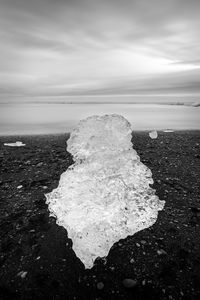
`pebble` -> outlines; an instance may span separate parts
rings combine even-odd
[[[17,276],[20,276],[23,280],[25,278],[28,272],[26,271],[22,271],[18,273]]]
[[[140,243],[144,245],[147,243],[145,240],[141,240]]]
[[[24,186],[20,185],[16,187],[18,188],[16,189],[20,189]]]
[[[102,290],[104,287],[104,283],[102,282],[98,282],[97,284],[97,288],[98,290]]]
[[[146,280],[144,279],[142,282],[143,287],[146,283]]]
[[[165,250],[161,249],[159,250],[157,250],[157,254],[160,255],[167,255],[167,252]]]
[[[45,189],[49,188],[46,186],[41,187],[44,189]]]
[[[128,288],[132,288],[136,286],[137,285],[137,281],[130,278],[126,278],[128,279],[124,279],[123,282],[124,287]]]

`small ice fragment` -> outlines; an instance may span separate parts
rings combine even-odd
[[[26,271],[22,271],[18,273],[17,276],[20,276],[23,280],[25,278],[28,272]]]
[[[170,129],[165,129],[167,130],[162,131],[166,133],[174,132],[174,131]]]
[[[16,189],[20,189],[24,186],[20,185],[16,187],[18,188]]]
[[[17,141],[14,143],[4,143],[4,146],[18,147],[24,146],[27,144],[23,144],[21,141]]]
[[[40,259],[40,256],[39,256],[35,259],[38,260]]]
[[[150,132],[149,135],[151,139],[156,139],[158,136],[158,134],[156,130],[154,130]]]

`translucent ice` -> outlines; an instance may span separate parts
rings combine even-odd
[[[61,176],[58,188],[46,195],[47,201],[51,215],[55,216],[58,224],[62,226],[68,231],[68,236],[73,240],[73,248],[76,254],[84,264],[86,268],[92,268],[95,258],[106,256],[113,244],[119,240],[150,226],[156,222],[158,211],[163,209],[164,205],[164,201],[160,201],[155,192],[149,185],[153,183],[151,171],[141,162],[139,157],[136,152],[132,147],[131,139],[132,137],[130,124],[124,117],[117,115],[106,115],[104,116],[93,116],[81,121],[71,134],[70,138],[67,143],[69,152],[71,152],[75,160],[75,164],[69,167]]]
[[[156,139],[158,136],[158,134],[156,130],[154,130],[150,132],[149,135],[151,139]]]
[[[174,132],[174,130],[168,129],[167,129],[162,132],[169,133]]]
[[[25,144],[24,144],[20,141],[18,141],[14,143],[4,143],[5,146],[18,147],[25,146]]]

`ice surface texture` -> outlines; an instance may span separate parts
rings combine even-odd
[[[150,132],[149,135],[151,139],[156,139],[158,136],[158,134],[156,130],[154,130]]]
[[[149,185],[153,183],[152,174],[149,168],[140,162],[140,158],[132,147],[131,138],[131,125],[124,117],[117,115],[105,115],[103,116],[93,116],[81,121],[72,133],[67,143],[67,150],[72,153],[75,160],[75,164],[69,167],[61,176],[58,188],[46,195],[47,201],[51,215],[55,216],[59,225],[64,227],[68,232],[68,236],[73,240],[73,248],[76,254],[84,264],[86,268],[92,268],[95,258],[106,256],[114,243],[124,238],[152,225],[156,222],[158,211],[163,209],[164,205],[164,201],[160,201],[155,192]]]

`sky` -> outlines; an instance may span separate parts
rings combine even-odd
[[[200,37],[199,33],[200,23],[200,0],[72,0],[0,0],[0,101],[10,100],[15,101],[38,99],[51,97],[80,96],[104,95],[179,94],[200,95]]]

